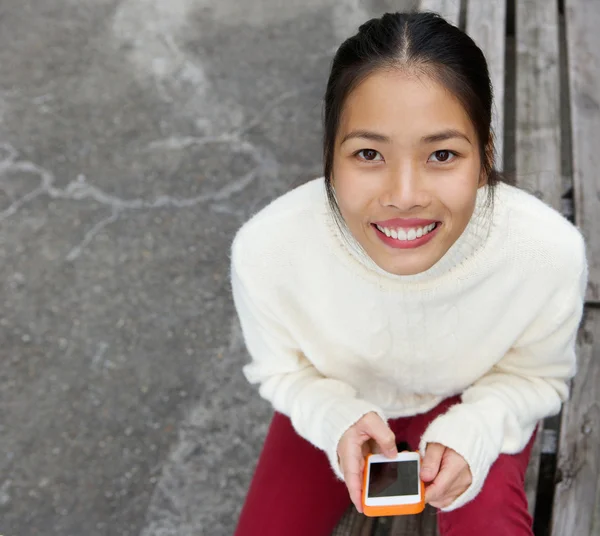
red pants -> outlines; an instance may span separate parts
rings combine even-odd
[[[241,514],[235,536],[329,536],[350,504],[346,485],[335,477],[325,454],[296,434],[288,418],[280,414],[275,414],[268,433],[262,453]],[[502,454],[492,466],[482,490],[476,498],[459,509],[449,512],[438,512],[438,526],[441,536],[532,536],[532,520],[529,514],[524,489],[524,478],[534,437],[521,453],[513,455]],[[458,397],[446,400],[427,413],[393,420],[389,423],[399,442],[406,441],[415,450],[427,425],[438,415],[446,411],[451,405],[460,401]]]

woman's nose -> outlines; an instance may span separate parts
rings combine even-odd
[[[407,212],[416,207],[422,207],[428,205],[430,196],[425,190],[423,182],[420,178],[418,173],[413,169],[403,169],[390,174],[384,188],[384,192],[381,199],[383,206],[393,207],[403,212]]]

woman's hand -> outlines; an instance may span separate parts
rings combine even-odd
[[[454,450],[439,443],[429,443],[426,448],[425,456],[422,462],[421,479],[427,484],[425,497],[426,502],[437,508],[443,508],[448,506],[457,498],[466,491],[472,481],[472,475],[466,460]]]
[[[370,452],[380,452],[391,458],[397,456],[397,448],[394,434],[387,424],[373,411],[364,416],[345,432],[340,441],[337,448],[338,459],[350,497],[357,510],[362,513],[362,502],[361,497],[365,464],[364,459]]]

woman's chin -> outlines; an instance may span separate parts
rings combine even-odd
[[[439,259],[429,260],[420,259],[413,262],[407,262],[409,259],[403,259],[404,262],[398,262],[400,259],[381,259],[375,260],[374,258],[375,263],[383,270],[393,275],[402,276],[413,276],[424,272],[430,269]]]

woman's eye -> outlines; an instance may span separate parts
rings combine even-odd
[[[438,150],[430,155],[429,160],[434,162],[445,163],[451,161],[456,157],[456,153],[452,151],[446,150]]]
[[[376,151],[371,149],[363,149],[354,154],[357,156],[360,156],[361,159],[367,161],[374,161],[383,160],[383,159],[380,154]]]

